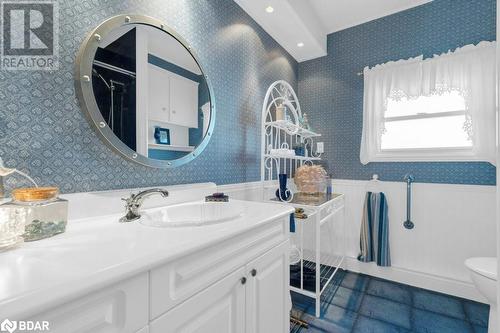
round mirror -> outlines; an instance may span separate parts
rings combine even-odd
[[[76,61],[76,90],[83,110],[91,123],[105,143],[127,158],[147,166],[158,167],[174,167],[191,161],[206,147],[214,126],[215,116],[212,91],[200,64],[193,51],[181,37],[156,19],[138,15],[121,15],[107,20],[97,27],[83,43]]]

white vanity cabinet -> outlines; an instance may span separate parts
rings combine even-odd
[[[65,333],[99,332],[104,333],[165,333],[169,332],[230,333],[288,333],[289,326],[289,216],[283,215],[243,230],[221,237],[218,241],[195,247],[163,262],[158,262],[134,272],[132,277],[104,284],[98,289],[93,289],[86,293],[68,297],[47,309],[39,309],[35,315],[24,314],[21,318],[11,317],[16,320],[46,320],[50,322],[50,332]],[[230,223],[247,223],[244,219]],[[139,231],[149,230],[138,227]],[[165,241],[160,237],[156,241]]]
[[[150,328],[150,333],[174,333],[178,332],[201,333],[211,332],[224,333],[236,333],[243,332],[250,333],[289,332],[289,306],[288,285],[289,269],[288,260],[289,242],[285,241],[249,263],[233,272],[186,301],[175,307],[151,323]]]
[[[283,218],[265,224],[247,233],[233,237],[200,252],[196,252],[181,259],[150,271],[151,333],[175,332],[243,332],[250,333],[289,332],[289,297],[288,293],[289,269],[289,245],[288,234],[289,218]]]

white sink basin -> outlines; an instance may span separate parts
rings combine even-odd
[[[238,202],[193,202],[152,209],[141,213],[140,223],[148,226],[159,227],[178,227],[201,226],[226,222],[231,221],[243,216],[244,210],[244,206]]]

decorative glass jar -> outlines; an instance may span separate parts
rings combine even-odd
[[[294,180],[298,190],[298,192],[306,194],[316,195],[325,193],[327,188],[329,179],[326,172],[322,166],[316,165],[311,166],[307,165],[303,165],[296,170]]]
[[[26,242],[30,241],[34,241],[50,237],[64,232],[66,227],[68,214],[68,204],[67,200],[58,198],[59,192],[58,188],[53,187],[33,188],[16,189],[12,191],[12,201],[1,206],[9,208],[15,212],[19,218],[24,218],[24,232],[22,236]]]
[[[2,205],[0,208],[0,252],[14,247],[18,245],[23,242],[23,238],[25,223],[25,212],[20,210],[14,209],[9,208]]]

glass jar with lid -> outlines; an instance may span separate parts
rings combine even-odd
[[[30,241],[34,241],[50,237],[64,232],[66,227],[68,214],[68,201],[60,198],[58,198],[59,192],[58,188],[54,187],[47,187],[43,188],[28,188],[16,189],[12,191],[12,201],[4,204],[0,207],[11,209],[11,215],[15,214],[17,219],[24,219],[24,232],[22,236],[26,242]]]
[[[25,212],[20,210],[10,208],[3,204],[0,208],[0,251],[8,250],[22,243],[24,240],[22,236],[24,234],[25,220]]]

